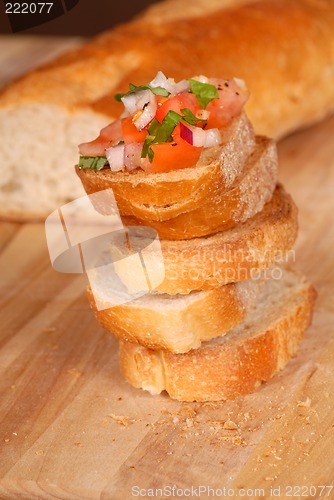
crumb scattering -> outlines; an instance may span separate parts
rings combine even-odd
[[[228,420],[223,424],[223,428],[227,430],[236,430],[238,429],[238,425],[234,422],[232,420]]]
[[[112,413],[108,416],[111,418],[120,425],[124,427],[128,427],[131,424],[135,422],[135,420],[128,418],[130,417],[120,415],[116,415]]]
[[[309,408],[311,405],[311,400],[308,396],[305,401],[298,401],[297,404],[298,407],[304,407]]]

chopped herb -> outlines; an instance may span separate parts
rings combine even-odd
[[[204,108],[214,99],[219,97],[217,89],[214,85],[203,83],[193,79],[189,79],[190,87],[190,92],[195,95],[200,105]]]
[[[144,157],[148,156],[150,162],[152,162],[154,157],[154,152],[151,146],[155,139],[155,136],[153,135],[149,135],[145,140],[143,146],[141,154],[141,158],[146,158]]]
[[[154,157],[154,152],[152,148],[150,146],[148,149],[148,157],[150,162],[152,162]]]
[[[156,118],[153,118],[153,119],[148,127],[148,129],[149,135],[154,136],[155,136],[161,124],[160,123]]]
[[[206,120],[196,117],[189,108],[185,108],[181,109],[181,111],[183,113],[183,117],[184,121],[185,121],[191,125],[197,125],[198,122],[205,122]]]
[[[195,125],[199,122],[203,122],[207,121],[196,117],[189,108],[181,108],[182,115],[170,109],[163,119],[161,124],[155,117],[151,122],[148,128],[149,135],[147,137],[144,143],[141,154],[142,159],[148,156],[151,163],[154,157],[154,152],[151,146],[153,144],[159,144],[172,141],[172,134],[177,125],[183,120],[191,125]]]
[[[161,124],[157,119],[153,119],[148,129],[150,135],[146,139],[142,148],[141,157],[145,158],[147,155],[151,163],[154,157],[154,152],[150,145],[155,144],[159,144],[171,141],[172,139],[172,133],[177,125],[179,124],[183,117],[174,111],[170,109],[163,119]]]
[[[79,169],[90,169],[98,171],[102,169],[105,165],[108,165],[107,157],[103,156],[90,157],[88,156],[80,156],[79,163],[78,165]]]
[[[182,120],[182,116],[170,109],[163,119],[161,124],[156,133],[155,139],[154,143],[162,143],[167,142],[171,139],[171,135],[175,128],[180,122]]]
[[[129,88],[130,90],[126,93],[119,93],[114,96],[115,100],[121,102],[122,98],[129,95],[142,90],[150,90],[153,94],[168,97],[171,93],[164,88],[159,86],[157,87],[152,87],[149,85],[145,85],[137,86],[131,83],[129,84]]]

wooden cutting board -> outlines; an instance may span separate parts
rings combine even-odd
[[[172,497],[172,486],[177,485],[174,495],[202,492],[201,499],[214,496],[231,497],[264,498],[298,496],[317,498],[334,498],[334,492],[329,487],[334,481],[334,335],[334,227],[334,117],[318,125],[288,138],[279,144],[280,177],[300,207],[300,233],[296,247],[296,265],[315,284],[318,294],[313,324],[309,329],[297,355],[282,372],[254,394],[224,403],[184,404],[172,401],[165,395],[155,397],[129,386],[120,376],[116,341],[96,324],[85,295],[85,277],[59,274],[52,270],[47,252],[43,225],[6,223],[0,224],[0,421],[0,499],[120,499],[153,497],[151,489],[167,487],[159,497]]]

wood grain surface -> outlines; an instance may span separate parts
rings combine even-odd
[[[332,485],[334,478],[334,335],[334,226],[334,116],[314,127],[289,137],[279,144],[280,177],[300,208],[300,233],[296,246],[296,266],[315,284],[318,294],[313,324],[309,329],[297,355],[280,374],[251,395],[224,403],[184,404],[172,401],[165,394],[155,397],[129,386],[121,377],[118,365],[117,341],[98,326],[89,308],[84,289],[86,281],[84,276],[59,274],[51,268],[47,252],[43,224],[1,223],[0,228],[0,499],[97,499],[110,500],[134,498],[135,486],[145,489],[140,498],[151,498],[149,489],[176,485],[180,488],[205,487],[227,489],[222,497],[237,497],[245,488],[247,498],[273,498],[272,488],[283,498],[289,498],[288,486],[305,486],[304,490],[291,490],[308,498],[334,498],[334,491],[306,488]],[[209,491],[203,492],[200,498],[210,498]]]

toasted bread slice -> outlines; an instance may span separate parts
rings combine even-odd
[[[215,288],[231,282],[238,282],[258,277],[261,271],[271,266],[274,262],[286,260],[286,254],[292,247],[296,239],[298,227],[297,216],[297,209],[292,199],[285,191],[282,186],[278,185],[271,200],[264,206],[263,210],[250,219],[234,228],[205,237],[188,240],[160,240],[165,275],[163,281],[154,289],[160,293],[177,294],[186,294],[193,290],[201,290]],[[111,250],[113,258],[115,270],[121,280],[129,291],[134,290],[135,272],[128,259],[124,259],[128,254],[128,249],[121,240],[119,245],[114,244]],[[153,283],[158,283],[159,279],[154,277],[161,276],[161,268],[162,264],[160,254],[150,248],[148,243],[144,257],[145,265],[148,270]],[[135,236],[131,236],[133,248],[145,248],[145,241],[135,243]]]
[[[290,270],[283,270],[281,280],[271,279],[244,321],[224,335],[203,344],[201,348],[182,354],[174,354],[164,350],[151,350],[145,347],[125,341],[120,341],[120,361],[122,373],[130,384],[149,391],[156,395],[165,389],[173,399],[184,401],[209,401],[231,399],[254,391],[263,381],[267,381],[277,372],[284,367],[289,359],[294,355],[306,329],[311,322],[313,305],[316,295],[314,289],[300,274]]]
[[[219,186],[222,191],[229,189],[241,173],[248,157],[255,149],[255,135],[251,124],[246,115],[243,113],[222,130],[223,140],[223,146],[204,149],[197,165],[189,168],[177,168],[169,172],[159,173],[147,173],[139,168],[132,171],[113,172],[108,168],[98,171],[88,169],[76,171],[88,195],[101,190],[112,188],[121,215],[131,215],[141,219],[168,219],[184,212],[200,207],[207,196]]]
[[[119,305],[113,305],[108,294],[108,284],[103,279],[98,282],[94,281],[94,296],[91,287],[87,289],[91,306],[100,325],[121,339],[155,349],[163,348],[175,353],[183,353],[200,346],[202,341],[209,340],[217,336],[225,334],[245,317],[247,311],[254,302],[264,285],[264,280],[249,280],[244,282],[227,285],[207,291],[193,292],[188,295],[149,294],[132,302]],[[103,310],[96,308],[96,298],[99,304],[105,303],[107,308]]]
[[[199,207],[193,206],[188,202],[186,211],[180,211],[183,204],[179,203],[164,207],[151,207],[153,218],[147,218],[127,217],[123,217],[123,222],[127,225],[144,225],[152,227],[157,230],[159,237],[172,240],[189,239],[208,235],[234,227],[258,213],[271,198],[277,181],[277,156],[275,142],[263,137],[257,137],[255,151],[249,156],[244,171],[231,188],[225,192],[217,182],[204,199]]]

